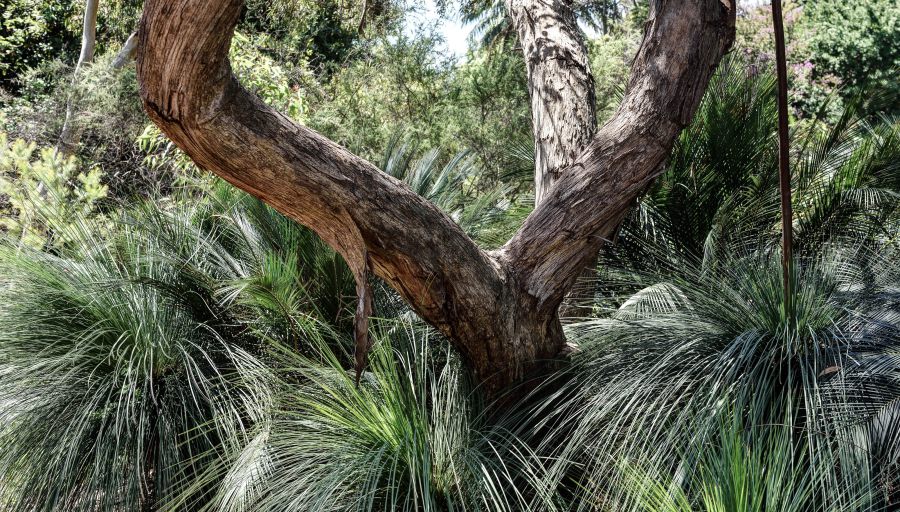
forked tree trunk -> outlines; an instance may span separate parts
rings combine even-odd
[[[623,213],[653,179],[681,129],[691,120],[714,68],[733,40],[735,8],[728,0],[653,0],[643,42],[636,56],[625,98],[609,123],[595,133],[579,156],[558,173],[558,182],[504,248],[488,253],[478,248],[449,217],[401,183],[311,129],[296,124],[242,88],[232,74],[226,55],[242,6],[241,0],[147,0],[139,31],[137,70],[144,107],[159,128],[201,167],[215,173],[316,232],[345,258],[358,280],[371,270],[398,291],[419,315],[449,337],[489,396],[541,367],[562,350],[565,341],[556,310],[584,266],[592,259]],[[540,60],[567,58],[559,53],[536,51],[533,58]]]
[[[531,102],[532,126],[535,153],[534,188],[536,207],[548,196],[563,170],[575,162],[596,132],[596,105],[594,81],[590,68],[586,44],[569,0],[506,0],[507,10],[516,29],[526,65],[528,90]],[[583,309],[592,302],[595,259],[588,262],[559,310],[561,318],[583,316]]]

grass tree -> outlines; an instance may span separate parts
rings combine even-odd
[[[23,248],[18,251],[7,242],[2,247],[0,365],[2,406],[0,410],[0,479],[3,497],[18,510],[151,510],[180,491],[176,482],[203,468],[214,448],[236,442],[247,424],[266,412],[269,402],[266,382],[257,380],[266,367],[250,350],[249,336],[231,312],[213,294],[215,280],[223,276],[215,262],[182,241],[209,241],[187,226],[176,222],[148,235],[146,224],[129,226],[110,240],[105,238],[103,225],[70,225],[69,239],[78,239],[79,254],[66,256]]]

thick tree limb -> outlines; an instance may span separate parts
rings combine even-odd
[[[446,215],[398,181],[314,131],[297,125],[242,88],[233,76],[226,57],[242,3],[238,0],[151,0],[146,2],[139,33],[137,70],[144,107],[160,129],[201,167],[216,173],[238,187],[258,197],[290,217],[314,230],[344,257],[359,281],[365,273],[367,253],[374,271],[398,291],[421,316],[454,339],[483,339],[483,325],[496,323],[492,306],[502,293],[501,270]],[[463,353],[468,355],[469,343],[460,344]]]
[[[635,198],[653,178],[681,128],[690,120],[706,87],[711,72],[733,39],[734,7],[724,0],[655,0],[643,44],[635,61],[633,76],[621,107],[575,162],[560,173],[560,179],[515,237],[501,250],[489,256],[480,250],[446,215],[398,181],[314,131],[294,123],[239,86],[232,74],[226,56],[241,7],[241,0],[147,0],[139,31],[137,71],[144,107],[160,129],[200,166],[217,174],[315,231],[348,261],[363,296],[367,268],[396,289],[419,315],[448,335],[490,395],[537,368],[562,349],[564,341],[556,310],[566,291]],[[559,53],[537,51],[536,59],[557,58]],[[366,311],[364,296],[359,309]]]

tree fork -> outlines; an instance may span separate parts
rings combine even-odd
[[[595,133],[577,160],[559,171],[559,180],[514,237],[502,249],[488,253],[477,247],[446,214],[376,167],[309,128],[294,123],[239,86],[226,57],[242,5],[241,0],[147,0],[138,33],[137,73],[144,109],[161,130],[201,168],[211,171],[314,231],[343,256],[359,282],[369,270],[390,284],[421,317],[447,335],[490,397],[539,368],[563,349],[565,341],[556,310],[582,269],[612,233],[622,214],[655,177],[680,130],[691,120],[717,62],[730,46],[734,35],[734,5],[726,0],[654,0],[624,99],[610,121]],[[538,58],[555,58],[539,52]]]
[[[536,206],[548,197],[562,170],[574,163],[596,132],[596,104],[594,80],[590,68],[586,44],[569,0],[506,0],[506,7],[518,34],[527,72],[527,83],[531,106],[535,161],[534,170],[534,197]],[[574,317],[582,314],[584,307],[592,302],[596,259],[589,261],[558,312],[561,317]]]

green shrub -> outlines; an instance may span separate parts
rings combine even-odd
[[[23,244],[35,247],[53,246],[58,247],[79,243],[79,239],[71,237],[70,225],[95,213],[97,202],[107,196],[107,187],[101,183],[102,173],[96,166],[85,172],[80,172],[77,160],[73,157],[64,157],[51,148],[44,148],[36,155],[36,146],[21,140],[9,142],[5,133],[0,132],[0,192],[8,203],[0,222],[0,229]]]
[[[45,2],[37,0],[12,0],[0,6],[0,88],[15,92],[23,85],[21,80],[28,69],[40,66],[45,62],[56,59],[67,60],[77,55],[80,38],[78,32],[73,29],[71,21],[77,17],[75,6],[72,2]]]

